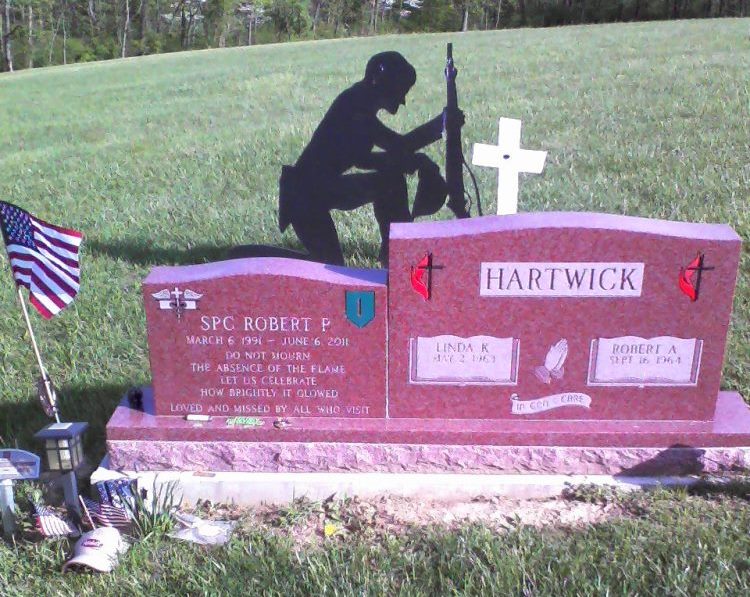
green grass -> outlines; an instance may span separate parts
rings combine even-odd
[[[0,594],[95,596],[111,594],[122,595],[512,595],[527,596],[600,595],[697,596],[742,595],[750,592],[750,535],[750,508],[746,484],[743,498],[720,492],[707,499],[680,491],[658,491],[649,495],[609,496],[609,502],[631,512],[629,516],[594,526],[546,529],[518,526],[500,534],[478,525],[464,526],[452,532],[437,527],[411,528],[374,539],[365,532],[331,538],[309,547],[296,546],[289,537],[272,536],[263,526],[240,527],[226,547],[209,549],[176,542],[157,535],[134,545],[111,575],[63,575],[59,570],[66,557],[66,541],[8,546],[0,543]]]
[[[750,210],[748,204],[750,181],[750,20],[726,19],[358,39],[184,53],[0,74],[0,198],[18,203],[40,217],[84,231],[83,288],[75,303],[50,323],[33,316],[49,371],[60,388],[64,418],[90,421],[88,450],[95,459],[104,453],[104,424],[127,387],[148,382],[148,358],[140,282],[152,265],[197,263],[217,259],[232,245],[252,242],[297,246],[289,232],[281,238],[276,227],[277,178],[282,164],[293,162],[335,94],[360,77],[367,58],[378,50],[398,49],[415,65],[420,76],[404,111],[385,122],[402,131],[438,113],[444,104],[443,61],[446,40],[454,42],[461,105],[467,117],[463,140],[468,154],[472,142],[495,142],[498,116],[523,119],[523,146],[550,151],[545,173],[522,181],[521,210],[586,210],[692,221],[729,222],[745,241],[722,385],[750,397]],[[662,594],[708,591],[712,582],[732,593],[747,582],[747,512],[744,508],[717,523],[696,512],[689,525],[673,525],[677,512],[667,513],[665,521],[633,521],[569,535],[519,531],[509,541],[472,528],[459,535],[420,536],[382,545],[346,545],[301,556],[259,535],[233,543],[223,556],[156,540],[138,546],[116,577],[124,593],[129,586],[148,592],[165,584],[179,593],[228,588],[229,583],[279,583],[274,590],[287,593],[321,592],[321,583],[340,594],[371,585],[394,591],[412,581],[444,591],[487,588],[502,594],[545,594],[540,585],[587,595],[605,586],[628,587],[642,577],[641,594],[656,586]],[[0,444],[34,448],[30,436],[46,422],[33,392],[35,364],[25,334],[8,269],[0,291]],[[0,577],[42,593],[62,556],[55,546],[3,548]],[[370,210],[360,210],[338,220],[346,256],[352,265],[375,266],[379,239]],[[494,212],[495,172],[477,168],[487,214]],[[64,587],[83,590],[84,580],[70,579]],[[92,595],[108,581],[95,579],[88,585]]]

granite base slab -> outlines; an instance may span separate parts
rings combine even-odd
[[[750,410],[737,392],[720,392],[713,421],[661,421],[643,422],[611,421],[519,421],[390,419],[289,418],[287,427],[277,428],[272,417],[257,417],[251,426],[241,427],[235,417],[217,417],[205,422],[192,422],[176,416],[154,416],[149,388],[144,388],[143,411],[133,410],[123,399],[107,426],[107,444],[111,467],[119,470],[186,471],[305,472],[353,472],[597,474],[616,475],[675,475],[723,472],[750,468]]]
[[[586,485],[608,486],[624,491],[662,487],[689,486],[700,480],[694,476],[633,477],[602,475],[451,474],[377,473],[302,473],[151,471],[124,471],[129,476],[138,478],[139,489],[157,492],[162,488],[177,487],[183,504],[192,505],[201,500],[209,500],[214,503],[231,503],[239,505],[255,505],[263,503],[288,503],[297,498],[305,497],[314,501],[324,500],[331,495],[366,498],[381,496],[427,499],[449,503],[457,503],[495,496],[502,496],[517,499],[538,499],[560,496],[569,486]],[[113,478],[109,460],[105,460],[91,478],[92,483]]]

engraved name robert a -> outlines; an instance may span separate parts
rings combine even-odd
[[[641,296],[644,272],[644,263],[606,262],[481,262],[480,267],[480,296],[495,297],[637,297]]]

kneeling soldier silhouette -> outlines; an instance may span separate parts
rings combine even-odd
[[[418,150],[440,139],[443,131],[444,118],[442,113],[403,136],[387,127],[376,117],[381,108],[394,115],[406,101],[406,96],[416,81],[416,70],[399,52],[383,52],[372,57],[367,64],[364,78],[340,94],[330,107],[294,166],[283,166],[279,186],[279,225],[282,232],[291,225],[313,260],[343,266],[344,260],[335,226],[329,211],[335,209],[347,211],[372,203],[382,239],[379,258],[383,265],[387,265],[389,225],[393,222],[411,222],[414,217],[436,213],[446,201],[447,188],[438,166]],[[406,174],[418,173],[419,180],[412,213],[409,209]],[[365,172],[349,172],[353,167]]]

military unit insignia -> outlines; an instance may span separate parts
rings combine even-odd
[[[372,291],[346,291],[345,307],[346,317],[351,323],[360,328],[364,327],[372,321],[375,315],[375,293]]]
[[[196,310],[198,301],[204,296],[189,289],[181,290],[177,287],[172,290],[164,289],[151,295],[158,302],[160,310],[174,310],[178,320],[186,310]]]

